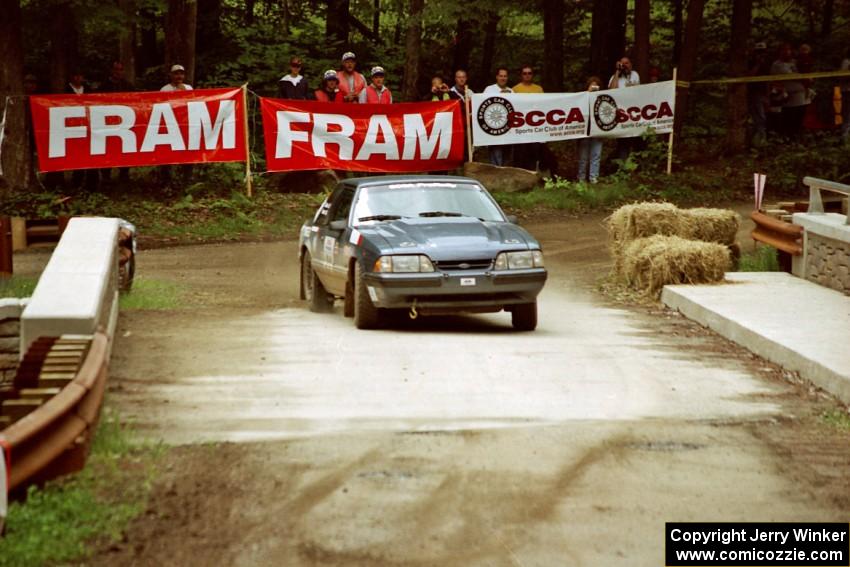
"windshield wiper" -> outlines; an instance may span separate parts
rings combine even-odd
[[[397,220],[403,217],[399,215],[385,214],[377,214],[379,215],[374,215],[362,217],[358,219],[359,222],[370,221],[378,221]]]
[[[454,212],[438,211],[431,211],[427,212],[418,213],[420,217],[459,217],[468,216],[461,213]]]

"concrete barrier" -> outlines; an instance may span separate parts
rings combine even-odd
[[[40,278],[35,290],[21,316],[20,332],[21,336],[21,353],[27,352],[28,348],[39,336],[92,335],[101,328],[111,340],[117,322],[118,310],[118,262],[117,239],[120,220],[113,218],[72,218]]]

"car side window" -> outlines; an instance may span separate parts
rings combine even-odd
[[[329,220],[329,212],[333,207],[335,203],[343,192],[342,186],[338,186],[326,200],[321,207],[314,222],[315,226],[324,226],[328,224]]]
[[[350,212],[353,201],[354,193],[353,189],[345,189],[339,199],[332,209],[331,216],[333,221],[340,220],[347,220]]]

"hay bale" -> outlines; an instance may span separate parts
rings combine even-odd
[[[722,244],[688,240],[675,236],[654,235],[650,237],[634,240],[623,250],[622,273],[627,283],[632,287],[647,294],[658,295],[663,286],[669,284],[682,284],[715,283],[723,280],[725,274],[731,267],[730,249]]]
[[[676,235],[689,239],[724,244],[728,246],[735,243],[740,224],[740,217],[736,212],[728,209],[704,208],[681,210],[680,227]]]
[[[668,203],[655,203],[649,202],[624,205],[617,209],[607,220],[607,226],[609,237],[609,247],[614,263],[614,270],[617,274],[622,272],[622,259],[624,250],[629,243],[637,239],[657,235],[676,235],[680,227],[679,210],[675,205]]]

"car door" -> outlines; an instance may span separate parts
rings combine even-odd
[[[342,192],[329,211],[329,224],[338,221],[343,221],[347,224],[344,229],[333,230],[328,225],[325,240],[329,262],[329,279],[325,286],[333,293],[341,296],[345,294],[345,288],[347,273],[348,256],[345,251],[351,229],[348,222],[355,192],[353,187],[343,186]]]
[[[332,291],[329,287],[332,277],[333,247],[333,237],[328,234],[331,211],[343,192],[342,185],[339,185],[330,196],[320,210],[313,224],[313,231],[308,248],[311,254],[313,269],[327,290]]]

